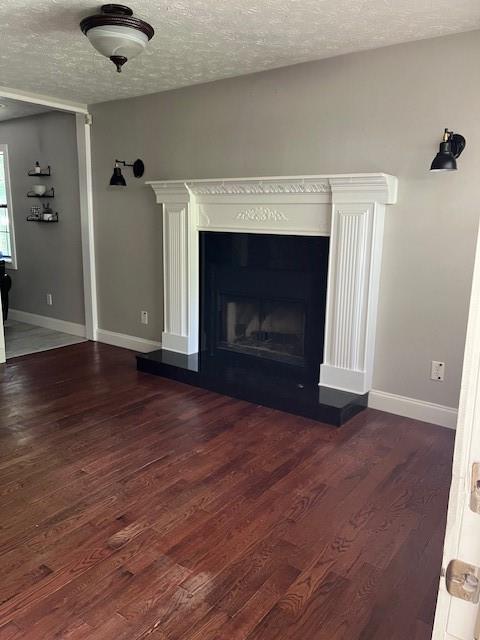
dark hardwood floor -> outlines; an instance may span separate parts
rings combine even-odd
[[[58,639],[129,640],[426,640],[430,637],[440,566],[453,444],[452,431],[367,409],[340,429],[137,372],[132,352],[98,344],[84,343],[13,360],[0,370],[0,640]]]

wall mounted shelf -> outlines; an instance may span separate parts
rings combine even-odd
[[[40,217],[34,216],[28,216],[26,219],[27,221],[43,223],[57,223],[59,222],[58,213],[55,213],[53,218],[48,219],[44,219]]]
[[[48,190],[43,194],[41,195],[36,193],[32,191],[27,192],[27,197],[32,198],[54,198],[55,196],[55,191],[53,187],[52,188]]]
[[[51,175],[51,168],[49,165],[46,170],[43,170],[39,172],[35,172],[34,170],[29,170],[28,172],[28,176],[33,177],[50,177]]]

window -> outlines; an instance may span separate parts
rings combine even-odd
[[[0,260],[4,260],[12,268],[16,268],[15,244],[14,239],[13,217],[9,175],[8,156],[8,152],[7,145],[0,144]]]

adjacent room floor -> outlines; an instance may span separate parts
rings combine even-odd
[[[6,354],[7,359],[27,354],[39,352],[78,343],[86,341],[84,338],[25,323],[14,320],[8,320],[4,326]]]
[[[0,574],[0,638],[16,639],[169,640],[428,640],[430,636],[440,569],[454,434],[449,430],[367,409],[340,429],[137,372],[132,352],[89,342],[13,360],[0,370]]]

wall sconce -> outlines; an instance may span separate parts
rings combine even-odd
[[[110,180],[110,186],[126,186],[126,182],[121,170],[120,165],[122,165],[125,167],[132,167],[134,177],[139,178],[143,176],[144,172],[144,162],[140,159],[135,160],[133,163],[129,163],[116,159],[112,176]]]
[[[436,172],[457,170],[457,164],[456,160],[462,153],[466,145],[466,140],[462,135],[449,131],[447,127],[444,132],[443,139],[439,147],[439,151],[431,164],[430,171]]]

